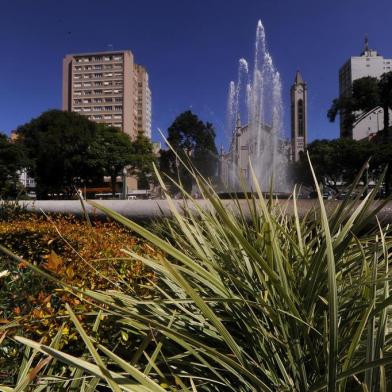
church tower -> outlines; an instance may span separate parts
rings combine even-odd
[[[305,150],[307,143],[307,86],[302,77],[299,71],[297,71],[294,83],[291,88],[291,135],[292,161],[299,161],[299,153]]]

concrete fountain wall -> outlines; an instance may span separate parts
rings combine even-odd
[[[95,200],[95,202],[120,214],[130,219],[141,223],[159,219],[165,216],[171,216],[171,212],[168,204],[166,200]],[[39,214],[68,214],[76,216],[83,216],[83,209],[80,201],[76,200],[38,200],[18,202],[18,203],[29,211]],[[318,207],[318,201],[314,199],[297,200],[297,207],[299,215],[302,217],[310,211],[317,211]],[[392,200],[379,212],[378,217],[383,224],[392,223]],[[102,219],[106,216],[93,206],[89,205],[87,200],[85,204],[86,209],[90,216]],[[287,214],[293,215],[293,204],[292,200],[277,200],[276,202],[286,209]],[[325,201],[327,212],[332,212],[339,205],[340,201]],[[236,210],[235,202],[229,200],[221,200],[226,209]],[[207,209],[211,207],[210,202],[203,200],[196,201],[202,209]],[[240,204],[244,212],[248,217],[247,204],[246,200],[239,200]],[[173,200],[180,213],[184,204],[183,200]],[[372,208],[376,208],[381,201],[377,201],[373,203]]]

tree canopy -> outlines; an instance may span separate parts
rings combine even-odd
[[[362,166],[370,157],[369,166],[369,172],[377,177],[392,159],[392,146],[390,143],[386,144],[378,144],[367,141],[359,141],[343,138],[331,140],[315,140],[306,147],[318,179],[331,188],[338,191],[338,185],[340,181],[348,183],[352,182]],[[295,166],[295,182],[309,185],[313,185],[313,180],[311,175],[307,158],[303,153],[300,160]]]
[[[152,163],[151,153],[152,149],[150,141],[139,137],[132,143],[128,135],[116,128],[90,121],[85,117],[76,113],[57,110],[50,110],[17,129],[18,145],[24,149],[29,160],[28,170],[37,183],[37,197],[46,198],[51,194],[61,194],[65,197],[69,197],[74,194],[75,188],[87,185],[101,183],[104,175],[111,177],[112,190],[114,193],[116,178],[126,166],[131,165],[135,173],[143,173],[144,179],[147,175],[147,169]]]
[[[25,166],[27,164],[24,152],[20,145],[11,141],[4,133],[0,133],[0,197],[14,197],[18,194],[19,173]]]
[[[73,188],[88,180],[92,174],[88,162],[88,157],[86,153],[96,135],[96,125],[85,117],[73,112],[65,112],[58,110],[50,110],[17,129],[18,141],[24,148],[30,161],[29,172],[35,179],[37,184],[37,197],[46,198],[49,193],[64,193],[69,196],[74,192]]]
[[[153,146],[149,138],[140,133],[133,142],[132,145],[132,158],[130,163],[129,168],[130,173],[136,176],[138,180],[138,189],[149,189],[150,184],[154,182],[153,169],[153,165],[156,161],[156,157],[153,150]]]
[[[363,112],[367,112],[377,107],[382,107],[384,114],[384,128],[383,133],[385,142],[389,141],[389,109],[392,108],[392,72],[388,72],[383,74],[380,79],[373,77],[366,77],[354,80],[351,93],[347,96],[342,96],[333,100],[331,107],[328,112],[328,117],[331,122],[335,121],[337,114],[343,115],[343,128],[346,130],[344,136],[349,136],[353,125],[358,119]]]
[[[125,166],[131,163],[133,158],[133,150],[131,141],[128,135],[116,128],[107,126],[100,124],[96,124],[96,134],[92,141],[88,151],[87,165],[90,171],[99,178],[110,175],[111,181],[112,194],[115,195],[116,176],[122,172]]]
[[[205,123],[198,118],[198,116],[189,111],[185,111],[179,115],[168,129],[168,135],[167,140],[171,147],[177,154],[180,159],[179,160],[171,149],[161,151],[160,166],[161,170],[170,177],[175,179],[179,178],[185,188],[189,191],[192,187],[192,178],[187,169],[178,162],[182,160],[187,163],[190,163],[206,178],[214,179],[217,170],[218,156],[215,144],[215,130],[210,122]]]

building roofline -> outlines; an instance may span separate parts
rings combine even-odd
[[[118,54],[127,52],[132,54],[133,55],[132,51],[129,49],[125,49],[127,50],[118,50],[100,51],[91,52],[73,53],[67,54],[63,57],[71,57],[84,56],[102,54]]]

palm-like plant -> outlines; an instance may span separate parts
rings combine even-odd
[[[348,198],[332,211],[327,210],[319,193],[319,208],[299,217],[295,193],[292,201],[293,215],[287,213],[288,204],[265,200],[255,179],[255,195],[242,202],[234,200],[235,207],[229,208],[201,177],[194,177],[207,204],[200,204],[184,191],[182,212],[168,194],[167,200],[172,210],[172,218],[161,223],[159,236],[97,203],[93,204],[164,251],[166,255],[159,261],[125,250],[130,259],[141,260],[159,275],[155,298],[146,300],[117,291],[105,292],[89,291],[82,293],[97,302],[106,314],[114,315],[128,337],[143,337],[143,342],[128,361],[105,348],[84,332],[70,308],[69,313],[89,349],[89,356],[79,359],[25,339],[17,338],[31,347],[104,380],[114,391],[161,391],[165,389],[187,391],[386,391],[392,386],[386,375],[391,371],[391,336],[388,329],[389,314],[388,308],[391,303],[389,261],[392,243],[389,237],[389,227],[382,228],[374,218],[383,205],[375,203],[376,189],[363,200]]]

